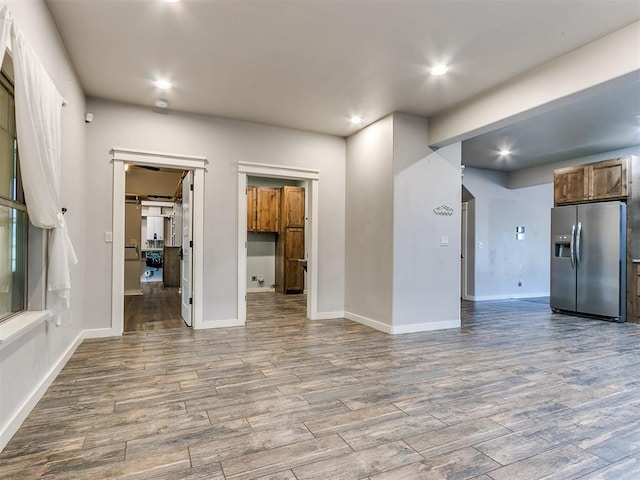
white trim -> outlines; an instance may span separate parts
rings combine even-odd
[[[204,266],[202,261],[204,248],[204,175],[208,160],[204,157],[188,155],[166,153],[115,147],[111,150],[113,167],[113,209],[112,278],[112,295],[111,308],[112,314],[111,331],[120,336],[124,329],[124,260],[125,180],[125,163],[134,163],[140,165],[148,165],[194,171],[193,220],[193,263],[194,267],[193,276],[192,295],[193,299],[192,322],[194,329],[206,328],[201,325],[203,313],[203,305],[204,301],[203,286]]]
[[[115,329],[109,328],[100,328],[98,329],[90,329],[84,330],[83,334],[85,339],[121,336],[122,332]]]
[[[416,324],[400,325],[392,327],[392,334],[401,334],[448,329],[455,328],[460,328],[462,322],[459,320],[445,320],[441,321]]]
[[[143,291],[140,289],[134,289],[130,290],[125,290],[124,292],[124,296],[141,296],[143,295]]]
[[[344,318],[348,319],[383,332],[390,334],[401,334],[437,330],[453,328],[459,328],[461,324],[460,320],[449,320],[416,324],[392,326],[378,321],[349,312],[344,312]]]
[[[546,297],[550,296],[550,292],[533,292],[535,293],[517,294],[488,295],[484,296],[469,296],[467,300],[476,301],[484,301],[499,300],[522,299],[531,298]]]
[[[166,167],[176,166],[183,169],[205,169],[208,162],[207,157],[189,155],[140,150],[127,148],[113,147],[111,152],[113,160],[140,165]]]
[[[246,323],[238,319],[222,319],[220,320],[205,320],[201,321],[199,329],[225,328],[230,327],[242,326]]]
[[[84,338],[84,332],[81,332],[48,372],[23,403],[16,413],[3,425],[0,428],[0,451],[5,447],[38,402],[44,395],[49,386],[50,386]]]
[[[246,291],[248,292],[246,293],[266,293],[275,292],[275,288],[271,287],[258,287],[252,288],[254,287],[248,287]]]
[[[316,316],[316,320],[320,320],[341,319],[346,318],[345,316],[345,312],[343,311],[337,311],[333,312],[318,312]]]
[[[257,176],[273,178],[282,178],[304,180],[319,180],[319,170],[290,166],[275,165],[249,162],[238,162],[238,171],[253,176]]]
[[[364,325],[385,333],[392,333],[392,326],[383,323],[379,321],[375,320],[362,316],[350,312],[344,311],[344,318]]]
[[[307,264],[307,318],[311,320],[318,319],[317,303],[318,293],[318,255],[319,235],[318,231],[319,201],[319,171],[305,168],[290,167],[242,162],[238,163],[238,229],[237,236],[238,240],[237,303],[238,320],[242,326],[246,321],[246,299],[247,289],[246,282],[247,260],[247,237],[246,222],[247,208],[246,199],[247,179],[248,175],[275,178],[286,178],[307,181],[307,187],[306,192],[309,197],[308,228],[304,235],[310,237]]]
[[[238,179],[238,231],[237,235],[238,241],[238,257],[237,262],[238,266],[237,275],[237,290],[238,294],[237,303],[237,310],[238,320],[242,326],[245,324],[247,311],[246,304],[246,298],[247,248],[247,175],[246,173],[239,172]]]
[[[47,310],[41,311],[25,311],[16,315],[11,318],[6,320],[0,324],[0,349],[5,347],[31,330],[46,321],[54,318],[54,312]]]

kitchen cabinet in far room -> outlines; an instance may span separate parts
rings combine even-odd
[[[280,193],[280,189],[276,188],[269,188],[263,187],[247,186],[247,231],[257,233],[278,233],[279,229]]]
[[[623,157],[593,163],[562,168],[554,171],[554,202],[556,206],[561,205],[594,201],[624,199],[628,196],[627,187],[628,183],[627,158]]]

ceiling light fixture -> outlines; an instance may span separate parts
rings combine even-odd
[[[156,80],[153,85],[160,89],[165,90],[167,90],[171,88],[171,84],[168,81],[164,80]]]
[[[176,3],[180,1],[181,0],[164,0],[168,3]]]
[[[361,116],[353,116],[350,118],[350,122],[355,125],[357,125],[362,124],[364,120],[363,119]]]
[[[159,108],[164,109],[168,108],[169,104],[169,102],[168,101],[164,99],[159,98],[154,101],[154,103],[155,107]]]
[[[435,76],[439,76],[443,75],[448,72],[449,67],[445,64],[438,64],[434,66],[433,66],[430,71],[431,75]]]
[[[507,156],[511,154],[512,152],[510,150],[504,149],[502,150],[500,150],[499,153],[500,156]]]

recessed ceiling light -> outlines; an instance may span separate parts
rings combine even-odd
[[[511,154],[512,152],[510,150],[504,149],[502,150],[500,150],[499,153],[500,156],[506,156]]]
[[[158,98],[154,101],[154,105],[158,108],[164,109],[168,108],[169,103],[167,100]]]
[[[164,0],[168,3],[176,3],[180,1],[181,0]]]
[[[171,84],[168,81],[164,80],[156,80],[154,83],[154,85],[158,88],[163,90],[167,90],[171,88]]]
[[[439,76],[443,75],[448,72],[448,66],[445,64],[437,64],[432,67],[430,71],[431,75],[435,76]]]
[[[363,119],[361,116],[353,116],[350,118],[350,122],[355,125],[362,124],[364,120]]]

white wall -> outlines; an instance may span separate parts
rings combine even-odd
[[[85,166],[85,126],[84,122],[85,100],[74,71],[67,57],[44,2],[11,0],[7,3],[16,20],[56,86],[68,104],[62,111],[61,190],[61,204],[68,209],[65,217],[71,238],[80,262],[71,272],[72,289],[70,310],[61,312],[61,325],[42,324],[0,350],[0,449],[4,446],[50,383],[80,340],[83,328],[84,312],[83,306],[84,288],[88,271],[84,237],[86,209],[86,195],[83,181]]]
[[[503,173],[467,167],[464,174],[463,184],[475,198],[473,208],[475,240],[473,277],[476,283],[467,291],[475,300],[545,296],[549,294],[549,276],[550,209],[553,205],[553,184],[549,184],[527,187],[514,190],[506,187],[507,174]],[[515,233],[516,226],[525,226],[525,240],[516,240]],[[522,282],[522,286],[518,287],[518,282]]]
[[[459,307],[460,219],[461,179],[460,173],[461,145],[455,144],[444,148],[435,153],[427,147],[427,121],[421,118],[400,114],[394,114],[394,155],[393,282],[393,331],[397,333],[455,327],[460,325]],[[445,204],[454,209],[454,214],[450,216],[435,215],[433,209]],[[447,239],[447,246],[441,246],[443,237]]]
[[[461,183],[460,176],[461,144],[454,144],[433,154],[427,146],[427,119],[396,113],[373,124],[347,139],[347,250],[346,317],[389,333],[402,333],[454,327],[459,326],[460,214]],[[432,209],[445,204],[455,209],[453,216],[436,216]],[[448,247],[440,247],[442,237],[448,238]]]
[[[247,240],[247,289],[273,289],[275,282],[275,264],[276,234],[268,233],[248,233]],[[252,276],[261,277],[265,280],[261,284],[257,281],[251,281]]]
[[[112,198],[111,183],[103,180],[112,177],[110,149],[116,146],[163,152],[206,156],[210,162],[205,175],[204,236],[206,242],[204,253],[204,321],[237,319],[237,231],[238,199],[237,165],[239,161],[313,168],[320,170],[319,197],[318,313],[344,311],[345,206],[345,140],[337,137],[220,118],[178,113],[158,114],[147,108],[89,98],[88,109],[95,115],[88,131],[87,182],[92,188],[92,214],[86,229],[86,245],[93,253],[98,270],[109,271],[111,267],[111,248],[103,240],[103,232],[112,229]],[[111,284],[109,277],[91,281],[85,296],[86,305],[105,305],[103,309],[92,312],[89,328],[109,328],[111,320],[110,304]]]
[[[346,192],[346,287],[345,314],[349,317],[382,329],[392,329],[393,263],[393,116],[388,116],[365,128],[347,139]]]

